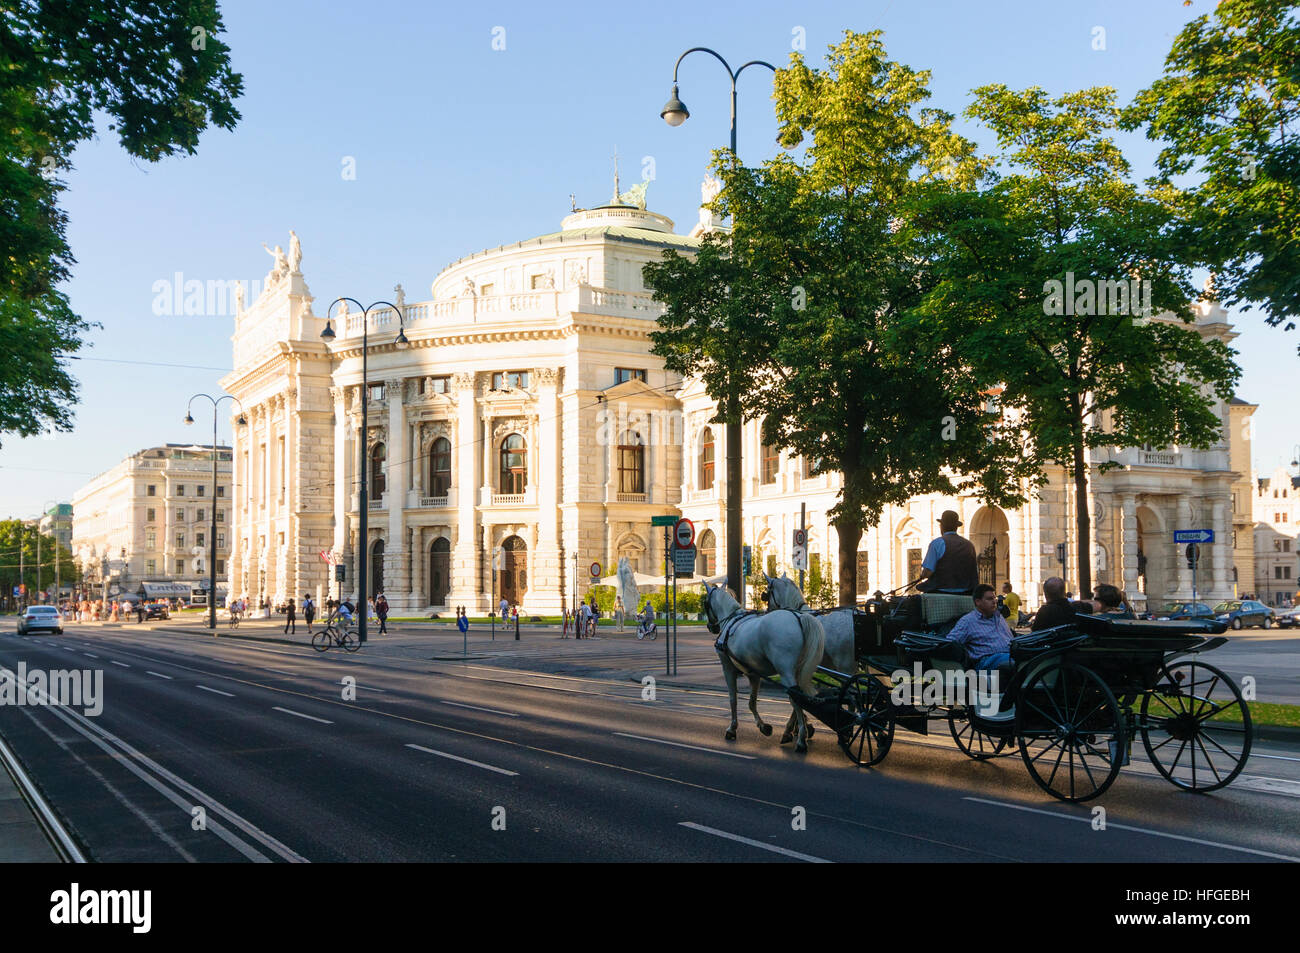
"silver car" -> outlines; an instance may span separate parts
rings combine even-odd
[[[29,606],[18,622],[17,635],[30,635],[37,631],[53,632],[55,634],[63,634],[62,618],[55,606]]]

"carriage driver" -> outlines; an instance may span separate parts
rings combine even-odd
[[[945,510],[939,519],[941,535],[932,540],[922,563],[922,572],[916,588],[923,592],[970,593],[978,583],[978,569],[975,549],[972,543],[957,533],[957,528],[963,525],[955,511]]]

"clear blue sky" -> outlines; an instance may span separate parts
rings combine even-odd
[[[610,195],[615,148],[622,158],[624,188],[639,179],[643,156],[656,160],[647,204],[687,231],[694,221],[709,150],[726,144],[728,111],[726,75],[712,58],[695,53],[682,66],[681,93],[693,116],[677,130],[659,120],[676,56],[692,45],[712,46],[735,66],[751,58],[785,65],[798,27],[814,63],[847,30],[884,29],[890,57],[932,72],[933,104],[959,114],[980,84],[1040,85],[1055,93],[1103,83],[1117,88],[1123,102],[1155,76],[1180,25],[1213,6],[1211,0],[1125,0],[1063,3],[1038,0],[868,0],[864,2],[578,3],[264,2],[228,0],[222,6],[235,67],[246,79],[237,129],[205,133],[197,155],[151,165],[128,159],[110,133],[78,150],[65,201],[76,266],[68,288],[74,308],[103,326],[75,369],[82,385],[75,433],[25,440],[6,438],[0,453],[0,517],[35,515],[47,499],[69,500],[74,490],[130,453],[152,444],[210,440],[204,401],[193,429],[181,425],[187,399],[197,391],[213,392],[231,360],[232,317],[154,316],[152,284],[160,279],[261,280],[271,263],[260,243],[288,245],[288,229],[295,228],[303,243],[303,271],[319,303],[343,294],[366,300],[387,297],[400,281],[410,301],[425,300],[437,271],[466,253],[552,231],[569,209],[570,192],[582,207],[603,203]],[[1266,328],[1256,312],[1236,316],[1244,378],[1238,395],[1257,404],[1256,466],[1270,473],[1300,439],[1296,418],[1297,335]],[[776,154],[769,73],[755,68],[741,76],[738,148],[750,165]],[[1125,144],[1138,172],[1145,175],[1153,150],[1140,138]],[[1106,50],[1091,48],[1095,25],[1106,29]],[[346,155],[355,158],[356,180],[340,175]],[[505,50],[493,50],[493,28],[504,27]],[[988,147],[983,131],[968,126],[966,132]]]

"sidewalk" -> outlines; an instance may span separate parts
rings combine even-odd
[[[60,857],[50,842],[44,830],[8,772],[0,764],[0,863],[55,863],[60,861]]]

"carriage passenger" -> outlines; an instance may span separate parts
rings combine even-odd
[[[974,595],[975,609],[959,619],[946,637],[950,641],[962,645],[975,667],[980,670],[996,670],[1000,666],[1010,663],[1010,645],[1013,635],[1006,621],[997,611],[997,600],[994,588],[986,584],[976,586]]]

